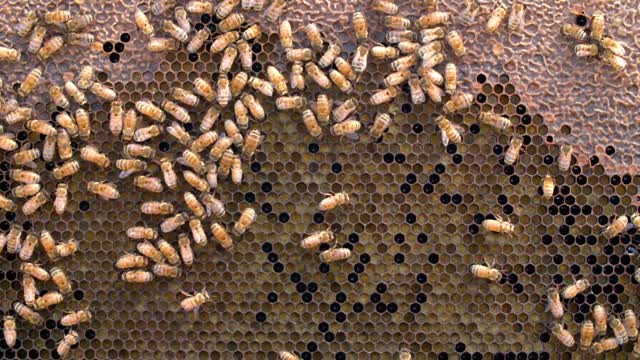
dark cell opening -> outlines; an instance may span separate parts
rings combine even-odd
[[[350,273],[347,278],[350,283],[356,283],[358,280],[358,275],[354,273]]]
[[[478,83],[482,83],[486,82],[487,78],[486,79],[486,75],[482,74],[478,74],[476,79]]]
[[[530,125],[532,121],[532,117],[529,115],[527,114],[522,116],[521,121],[523,125]]]
[[[75,300],[80,301],[84,298],[84,292],[82,290],[78,289],[74,291],[73,296]]]
[[[406,215],[406,222],[410,224],[411,224],[415,223],[417,219],[415,214],[410,213]]]
[[[612,156],[614,153],[615,155],[615,147],[610,145],[606,147],[606,151],[605,149],[607,155]]]
[[[463,159],[461,155],[460,154],[456,154],[452,157],[454,164],[459,164],[461,163]]]
[[[354,244],[359,242],[359,235],[355,233],[351,233],[348,237],[349,242],[353,243]]]
[[[170,147],[170,144],[166,142],[161,142],[158,146],[160,151],[164,152],[169,151]]]
[[[264,312],[260,312],[256,314],[256,319],[258,322],[262,322],[266,321],[267,317],[265,313]]]
[[[406,176],[406,182],[409,184],[414,184],[417,180],[417,178],[415,174],[411,173]]]
[[[109,56],[109,58],[110,62],[115,63],[119,62],[120,58],[120,55],[117,53],[111,53]]]
[[[579,26],[586,26],[588,22],[588,20],[586,16],[584,15],[579,15],[577,16],[576,17],[576,24]]]
[[[412,111],[412,107],[411,104],[406,103],[401,106],[401,111],[406,114],[408,114]]]
[[[113,49],[113,44],[110,42],[108,41],[103,43],[103,51],[107,52],[111,52]]]
[[[521,104],[516,107],[516,113],[520,115],[526,114],[527,107]]]
[[[474,123],[470,126],[470,130],[471,134],[478,134],[480,131],[480,127],[479,125]]]
[[[262,69],[262,65],[260,63],[254,62],[252,65],[252,71],[256,72],[256,73],[261,71]]]
[[[117,53],[120,53],[124,51],[125,47],[124,43],[120,42],[119,42],[115,44],[114,48]]]
[[[389,153],[385,153],[383,156],[383,161],[388,164],[389,164],[393,162],[394,158],[393,154]]]
[[[123,41],[121,42],[126,43],[130,41],[131,39],[131,37],[129,33],[122,33],[120,36],[120,41]]]
[[[423,125],[417,123],[412,126],[413,133],[419,134],[423,132]]]
[[[406,159],[404,154],[396,154],[394,160],[399,164],[400,164],[404,163]]]
[[[272,211],[272,205],[270,203],[266,203],[262,205],[262,211],[267,214],[271,213]]]
[[[196,53],[192,53],[188,55],[188,57],[189,61],[193,62],[197,62],[199,58],[199,55]]]

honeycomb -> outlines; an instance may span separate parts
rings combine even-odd
[[[59,217],[48,204],[31,218],[19,212],[6,212],[0,226],[4,232],[17,223],[27,231],[49,230],[56,239],[78,239],[81,250],[56,264],[72,275],[74,293],[64,303],[42,313],[47,321],[39,328],[18,319],[18,344],[11,350],[0,340],[0,358],[56,358],[55,347],[66,331],[57,321],[67,311],[89,308],[94,321],[77,327],[81,342],[72,350],[72,358],[128,358],[275,359],[279,350],[295,351],[302,359],[392,359],[405,346],[419,359],[529,359],[570,358],[572,353],[551,337],[545,291],[551,285],[565,286],[578,278],[591,279],[591,290],[568,302],[563,321],[574,335],[595,304],[604,304],[609,312],[638,311],[634,262],[640,237],[633,228],[607,241],[600,236],[601,229],[619,215],[635,213],[638,179],[629,119],[637,101],[637,66],[631,63],[624,76],[606,76],[608,70],[594,62],[574,59],[572,43],[559,34],[560,25],[574,20],[566,2],[528,3],[525,36],[478,32],[494,5],[482,2],[477,24],[467,27],[452,25],[462,32],[468,53],[459,63],[461,88],[474,93],[475,104],[450,119],[467,130],[462,144],[443,147],[434,120],[439,110],[431,104],[411,105],[406,86],[391,106],[399,109],[390,128],[380,141],[310,137],[296,113],[276,111],[273,102],[260,98],[268,116],[258,127],[267,137],[246,170],[240,186],[226,180],[216,191],[228,208],[221,222],[230,225],[249,205],[258,211],[258,221],[228,252],[213,243],[197,251],[195,264],[179,279],[159,278],[148,284],[123,284],[113,264],[122,253],[133,250],[135,244],[124,235],[127,228],[138,225],[158,226],[161,219],[139,213],[140,202],[161,199],[182,205],[182,189],[160,195],[139,192],[113,170],[103,171],[84,162],[69,184],[69,210]],[[146,38],[136,30],[132,15],[139,2],[126,0],[70,2],[9,0],[1,6],[0,37],[23,50],[28,40],[15,36],[12,29],[27,8],[42,10],[60,7],[97,16],[92,29],[103,49],[66,47],[47,62],[43,78],[61,84],[65,75],[89,63],[100,69],[96,80],[115,89],[127,109],[143,98],[159,103],[174,86],[190,89],[196,76],[214,80],[221,54],[176,52],[152,53],[145,50]],[[355,10],[366,11],[374,40],[383,41],[382,16],[369,10],[363,1],[299,2],[286,12],[295,30],[314,20],[328,39],[340,41],[351,59],[355,46],[348,15]],[[123,143],[108,132],[109,104],[91,97],[92,137],[86,142],[74,138],[73,149],[92,143],[113,160],[122,157]],[[331,227],[341,245],[354,253],[346,262],[322,264],[315,251],[305,251],[297,245],[303,235]],[[510,118],[526,145],[516,166],[505,166],[501,160],[511,138],[476,122],[478,113],[491,110]],[[633,33],[638,12],[636,3],[600,2],[588,7],[601,10],[612,20],[612,32],[627,41],[632,53],[640,49]],[[368,125],[383,107],[364,106],[390,70],[387,64],[372,60],[351,95],[361,101],[358,110],[361,121]],[[266,78],[266,65],[287,63],[274,25],[266,23],[261,37],[252,42],[255,64],[251,74]],[[5,252],[0,274],[1,315],[9,313],[12,302],[23,298],[19,261]],[[13,89],[38,62],[27,56],[17,65],[0,66],[0,75]],[[46,95],[46,86],[39,86],[27,100],[35,106],[34,118],[52,120],[57,110]],[[122,196],[118,201],[104,201],[85,191],[87,181],[116,181]],[[351,205],[322,214],[315,209],[323,194],[344,191],[353,195]],[[190,293],[207,289],[212,299],[194,315],[180,310],[181,290]],[[518,227],[513,238],[484,232],[481,221],[499,216],[510,219]],[[485,258],[505,273],[498,284],[472,278],[469,265],[484,263]],[[557,171],[558,143],[573,142],[577,148],[570,172]],[[182,146],[166,134],[149,142],[161,155],[177,157]],[[7,173],[12,166],[2,153],[0,190],[8,197],[15,184]],[[45,189],[53,194],[56,182],[48,173],[55,163],[36,162]],[[558,182],[551,201],[542,199],[541,180],[548,173]],[[42,148],[43,139],[17,127],[18,142]],[[192,25],[216,27],[216,18],[191,16]],[[401,5],[400,14],[420,13],[421,0]],[[441,8],[458,14],[465,5],[441,1]],[[202,118],[206,107],[201,105],[190,112],[195,119]],[[52,266],[40,250],[33,261]],[[348,99],[333,88],[328,94],[336,100]],[[314,85],[304,93],[312,99],[320,90]],[[620,358],[631,352],[632,343],[619,349]],[[302,31],[295,32],[296,42],[304,43]],[[574,106],[586,98],[593,106]],[[165,237],[175,243],[177,233]],[[248,23],[260,16],[251,12]],[[228,106],[222,117],[232,116]],[[193,136],[199,131],[186,126]]]

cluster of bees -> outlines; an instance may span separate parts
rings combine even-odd
[[[335,235],[330,229],[325,230],[313,233],[306,237],[301,241],[300,246],[305,249],[309,249],[317,247],[322,244],[331,242],[336,240]],[[329,211],[334,209],[339,206],[347,204],[351,201],[348,193],[342,192],[333,195],[329,194],[319,203],[318,208],[321,211]],[[340,260],[344,260],[350,257],[351,253],[351,250],[347,248],[335,248],[335,244],[334,247],[330,249],[322,251],[319,255],[320,260],[327,263]]]
[[[563,25],[562,30],[563,34],[574,39],[579,42],[575,47],[574,50],[577,57],[596,57],[608,64],[616,71],[623,71],[628,64],[624,57],[626,53],[625,49],[622,43],[605,34],[605,17],[603,13],[599,12],[595,12],[592,16],[588,17],[583,13],[577,14],[579,18],[584,18],[586,23],[586,28],[577,24],[567,24]]]

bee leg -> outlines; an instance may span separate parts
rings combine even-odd
[[[328,197],[331,196],[335,195],[331,193],[326,193],[322,192],[320,194]]]
[[[192,294],[190,294],[182,290],[180,290],[180,293],[186,296],[187,297],[192,297]]]

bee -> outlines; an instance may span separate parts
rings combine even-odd
[[[321,68],[325,68],[331,65],[334,61],[339,55],[342,49],[340,45],[331,43],[333,44],[330,44],[325,52],[319,60],[318,59],[318,64]]]
[[[344,59],[340,57],[336,57],[334,62],[338,71],[345,77],[349,80],[352,81],[356,80],[357,76],[356,73],[350,63]]]
[[[347,248],[336,248],[323,251],[319,254],[319,257],[322,262],[327,263],[343,260],[349,258],[352,252]]]
[[[213,3],[206,1],[202,1],[192,0],[187,3],[185,7],[186,11],[192,14],[198,14],[196,15],[205,14],[209,14],[213,12]]]
[[[424,67],[419,69],[418,74],[421,75],[427,80],[438,86],[442,85],[444,82],[444,77],[437,71],[432,68],[426,68]],[[423,48],[429,47],[428,46],[428,45],[423,46]],[[441,44],[440,42],[436,42],[436,44]],[[438,48],[441,49],[441,45],[439,45]],[[435,51],[439,51],[441,50],[437,50]]]
[[[509,165],[513,165],[517,160],[519,156],[520,151],[523,144],[523,138],[515,134],[510,141],[510,145],[505,154],[504,160],[505,164]]]
[[[242,102],[249,110],[252,116],[258,120],[263,120],[265,117],[265,113],[264,109],[258,100],[251,94],[246,93],[241,96]]]
[[[319,94],[316,100],[316,104],[315,108],[319,123],[328,124],[332,110],[332,102],[326,94]],[[352,109],[344,116],[343,120],[354,110],[357,104],[353,98],[344,103],[348,103],[342,111]]]
[[[196,218],[189,219],[189,227],[195,244],[199,246],[203,246],[207,244],[208,240],[202,224],[200,220]]]
[[[286,50],[286,54],[287,60],[291,62],[300,61],[306,62],[307,61],[311,61],[314,55],[312,50],[308,48],[302,48],[292,49],[294,48]]]
[[[435,52],[437,53],[430,54],[428,58],[424,58],[421,65],[424,68],[432,68],[443,62],[445,59],[444,53],[440,52]]]
[[[165,19],[162,24],[162,30],[168,34],[173,38],[181,43],[185,43],[188,39],[188,33],[183,29],[171,21]]]
[[[628,224],[628,219],[624,214],[614,220],[609,226],[607,226],[603,232],[603,236],[608,239],[615,237],[619,234],[625,229]]]
[[[180,292],[184,295],[188,297],[181,301],[180,305],[184,311],[189,312],[196,311],[206,302],[211,300],[208,293],[205,289],[201,292],[197,292],[192,295],[182,291]]]
[[[8,236],[4,234],[0,234],[0,251],[2,251],[2,250],[5,246],[8,241]]]
[[[357,133],[361,129],[362,125],[359,121],[351,118],[338,123],[332,125],[330,129],[330,133],[335,136],[351,136]]]
[[[124,120],[122,120],[121,124],[114,124],[115,129],[116,127],[116,132],[120,132],[121,129],[122,137],[123,141],[130,141],[134,137],[137,125],[138,118],[135,109],[129,109],[124,117]]]
[[[31,119],[32,113],[33,112],[32,108],[28,107],[18,107],[18,108],[11,112],[6,115],[5,120],[9,125],[13,125],[19,122]]]
[[[163,176],[164,181],[168,188],[175,190],[177,187],[177,176],[174,170],[172,162],[166,157],[160,158],[160,166]],[[153,188],[157,188],[156,184]],[[140,179],[144,182],[145,180]],[[151,178],[146,178],[149,179]]]
[[[65,95],[60,87],[56,85],[52,85],[49,89],[49,95],[54,104],[59,107],[63,108],[67,108],[69,104],[69,102]]]
[[[513,5],[509,16],[508,23],[508,29],[512,32],[516,31],[521,28],[524,23],[524,14],[526,6],[517,0]]]
[[[492,33],[496,32],[503,21],[507,14],[507,8],[504,4],[500,2],[490,15],[485,28],[487,32]]]
[[[596,44],[579,44],[575,46],[574,50],[577,57],[589,57],[598,55],[598,50],[599,52],[598,45]]]
[[[180,233],[178,237],[179,248],[181,257],[184,264],[189,267],[193,264],[194,258],[193,250],[190,243],[190,239],[186,233]]]
[[[147,100],[136,101],[135,106],[136,110],[142,114],[158,122],[164,122],[166,118],[166,115],[163,110],[158,107],[149,101]],[[169,103],[166,99],[164,102]],[[174,106],[176,104],[171,102]]]
[[[19,151],[12,155],[12,160],[15,165],[24,165],[30,163],[31,163],[40,156],[40,150],[36,148],[34,149],[30,149]]]
[[[350,81],[345,77],[339,71],[332,69],[331,69],[329,73],[329,76],[333,83],[343,92],[349,94],[353,91],[353,87]]]
[[[401,349],[400,351],[399,360],[412,360],[412,356],[410,351],[407,349]]]
[[[121,274],[121,279],[126,282],[135,283],[146,283],[151,282],[154,278],[154,274],[148,271],[144,270],[131,270],[125,272]]]
[[[20,271],[31,276],[36,279],[42,281],[48,281],[50,278],[50,274],[43,268],[35,264],[28,262],[22,262],[20,266]]]
[[[280,351],[278,354],[280,360],[299,360],[299,357],[292,353],[287,351]]]
[[[187,36],[190,31],[191,29],[190,19],[189,21],[187,12],[183,6],[177,6],[174,11],[174,17],[177,23],[179,28],[183,30]],[[183,41],[181,42],[187,42],[185,41],[187,40]]]
[[[624,326],[622,322],[617,316],[611,315],[608,320],[610,328],[612,329],[615,337],[619,345],[622,345],[629,341],[629,337]]]
[[[54,36],[47,40],[37,52],[36,54],[37,58],[41,61],[45,61],[55,53],[61,49],[64,44],[64,40],[62,36]]]
[[[220,109],[218,109],[218,108],[214,106],[209,108],[208,109],[203,118],[200,125],[200,130],[203,131],[209,131],[213,126],[219,117],[220,113]]]
[[[63,316],[60,320],[60,325],[67,327],[78,325],[78,324],[91,321],[93,316],[91,312],[87,310],[80,310],[75,312],[71,312]]]
[[[273,94],[274,88],[272,84],[262,79],[253,76],[248,79],[248,84],[253,88],[259,91],[263,94],[268,97],[271,97]]]
[[[415,54],[420,47],[420,44],[415,42],[406,41],[402,41],[397,44],[398,48],[402,54]]]
[[[426,101],[426,97],[421,87],[420,83],[420,79],[418,75],[412,74],[409,78],[408,82],[410,89],[411,100],[413,104],[421,104]]]
[[[80,150],[80,159],[96,164],[102,168],[108,168],[111,164],[111,160],[104,154],[99,151],[94,147],[90,145],[87,145]]]
[[[447,113],[451,113],[465,109],[471,106],[474,100],[473,95],[465,93],[460,93],[452,96],[451,100],[450,100],[443,106],[443,110]],[[499,124],[503,129],[507,126],[502,127],[503,122],[500,122],[493,118],[498,117],[492,114],[487,112],[483,112],[480,116],[480,120],[484,122],[492,125],[495,123]]]
[[[179,265],[181,261],[179,255],[177,251],[170,243],[163,239],[158,239],[157,246],[162,255],[164,256],[171,265]]]
[[[0,209],[1,209],[5,211],[14,211],[18,208],[14,201],[0,194]]]
[[[386,113],[378,113],[375,118],[373,125],[370,130],[369,135],[372,139],[376,139],[381,138],[383,134],[389,127],[391,123],[391,117]]]
[[[194,194],[190,192],[185,192],[184,195],[184,200],[187,206],[191,211],[194,215],[200,218],[204,218],[205,214],[206,214],[204,206],[200,203]]]
[[[307,102],[305,98],[300,96],[281,96],[276,99],[276,106],[278,110],[282,110],[299,109],[306,106]]]
[[[176,278],[181,276],[182,275],[182,271],[179,267],[165,264],[156,264],[151,267],[153,273],[157,276],[161,277],[165,277]]]
[[[218,139],[218,140],[214,145],[211,150],[209,155],[212,160],[216,161],[220,159],[225,151],[230,148],[233,143],[232,139],[229,137],[222,137]]]
[[[30,323],[37,326],[41,326],[44,322],[44,318],[39,314],[27,306],[16,301],[13,305],[14,311],[22,318],[26,320]]]
[[[482,222],[482,225],[487,231],[501,233],[512,234],[515,229],[515,225],[510,223],[509,221],[502,220],[499,216],[498,219],[487,219]]]
[[[126,177],[135,172],[144,171],[147,169],[147,163],[141,160],[135,159],[118,159],[115,163],[116,168],[122,171],[120,177],[122,178]]]
[[[317,51],[322,50],[324,42],[322,36],[318,27],[315,23],[311,23],[306,25],[304,29],[307,36],[313,49]]]
[[[6,344],[11,348],[15,347],[17,337],[16,328],[15,318],[10,315],[5,315],[3,319],[3,334]]]
[[[134,21],[139,30],[144,34],[147,35],[152,35],[155,31],[154,27],[150,22],[147,16],[138,8],[136,8],[136,10],[134,14]]]
[[[218,223],[213,223],[211,226],[211,232],[218,243],[226,250],[231,250],[233,247],[233,241],[225,229]]]
[[[0,135],[0,149],[1,149],[5,151],[12,151],[18,149],[19,146],[17,142],[13,139],[16,137],[12,134],[7,134],[9,133]],[[54,127],[54,132],[55,130],[57,134],[57,132]],[[31,121],[27,122],[28,123]]]
[[[562,297],[567,300],[571,299],[578,295],[580,293],[588,289],[590,285],[589,281],[585,279],[582,279],[577,281],[573,284],[566,287],[561,293]]]
[[[638,338],[638,330],[637,317],[634,311],[629,309],[624,312],[623,318],[623,322],[627,335],[632,342]]]
[[[193,93],[184,89],[177,87],[171,88],[171,95],[175,100],[180,102],[185,105],[193,107],[197,106],[199,103],[199,98]]]
[[[317,247],[322,244],[330,242],[335,240],[335,234],[330,230],[325,230],[313,233],[302,240],[300,246],[303,248],[308,249]]]
[[[607,326],[607,315],[606,311],[604,307],[600,305],[595,305],[593,309],[593,316],[595,324],[595,328],[599,335],[603,336],[606,332]]]
[[[156,124],[150,126],[137,129],[134,133],[133,140],[137,142],[143,142],[148,140],[154,137],[156,137],[162,134],[162,127]]]
[[[23,198],[32,196],[39,192],[41,188],[40,184],[27,184],[25,185],[20,185],[15,187],[12,191],[13,196],[17,198]]]
[[[70,20],[72,15],[69,11],[65,10],[56,10],[47,12],[43,15],[43,19],[46,24],[64,23]]]
[[[152,244],[148,241],[144,240],[136,244],[136,249],[143,255],[147,257],[156,263],[163,263],[165,258],[161,252]]]
[[[22,17],[15,30],[18,35],[22,37],[26,37],[37,23],[39,18],[37,11],[31,10],[23,17]]]
[[[549,175],[546,175],[543,181],[542,187],[544,199],[548,199],[552,198],[554,193],[556,184],[554,179]]]
[[[66,257],[71,255],[76,252],[78,248],[78,242],[73,239],[68,241],[67,242],[56,245],[56,251],[60,257]]]
[[[547,308],[551,313],[551,314],[554,319],[559,319],[563,317],[564,311],[564,307],[560,299],[560,295],[558,291],[555,287],[550,287],[547,291]]]
[[[173,102],[168,100],[164,100],[161,104],[162,109],[174,117],[174,118],[183,123],[187,123],[191,122],[191,118],[189,114],[188,110]]]
[[[239,29],[245,21],[245,16],[238,13],[234,13],[229,15],[225,18],[218,24],[218,28],[221,32],[225,33],[231,31]],[[248,40],[251,38],[245,38],[243,33],[243,39]],[[259,24],[257,30],[259,36]]]
[[[233,183],[236,184],[240,184],[242,180],[243,175],[242,164],[241,160],[239,156],[235,155],[233,158],[231,166],[231,178]]]
[[[40,243],[42,247],[45,251],[47,255],[50,260],[56,260],[59,256],[56,250],[56,245],[55,241],[51,235],[47,230],[42,230],[40,236]]]
[[[218,4],[215,9],[215,13],[216,15],[219,19],[223,19],[227,17],[240,2],[240,0],[224,0]]]
[[[400,53],[400,52],[397,48],[389,46],[375,46],[371,48],[371,56],[375,58],[386,59],[395,59],[399,57]]]
[[[142,226],[135,226],[127,229],[125,234],[130,238],[136,240],[153,240],[158,237],[158,233],[155,229]]]
[[[15,62],[20,60],[21,56],[21,52],[15,49],[7,47],[1,46],[0,47],[0,61],[4,61]]]
[[[249,124],[249,111],[245,105],[243,104],[241,100],[237,100],[234,104],[234,113],[238,127],[242,129],[247,129]],[[217,133],[216,135],[216,141],[217,139]]]
[[[249,227],[256,221],[257,215],[255,211],[251,208],[247,208],[241,213],[240,217],[234,226],[233,230],[233,234],[237,236],[243,235]]]
[[[23,204],[22,208],[22,212],[26,215],[31,215],[47,202],[48,202],[49,198],[49,194],[44,189],[37,193],[37,194],[30,198]],[[55,178],[55,171],[54,176]]]
[[[310,76],[321,88],[328,89],[331,85],[331,81],[326,75],[315,63],[311,62],[307,62],[305,65],[305,69]]]
[[[92,66],[86,65],[88,66],[85,66],[79,71],[78,76],[77,84],[79,88],[83,89],[87,89],[93,84],[94,69]]]
[[[199,95],[209,102],[213,102],[216,98],[216,93],[211,84],[206,80],[202,78],[196,78],[194,81],[194,89],[195,93]]]
[[[224,204],[221,200],[217,199],[211,194],[207,193],[203,193],[200,198],[202,202],[205,206],[207,210],[207,216],[213,215],[217,217],[221,217],[224,216],[226,210]]]
[[[452,63],[449,63],[446,65],[444,78],[445,80],[445,85],[446,93],[452,95],[455,93],[457,81],[457,70],[456,65]]]
[[[238,96],[243,90],[246,86],[248,81],[248,76],[246,72],[240,71],[233,77],[230,83],[230,87],[232,96]]]
[[[251,70],[253,61],[253,54],[250,46],[247,41],[243,40],[236,41],[236,45],[239,55],[241,66],[243,70],[247,71]]]
[[[74,119],[67,113],[66,112],[62,112],[55,117],[55,121],[67,131],[69,135],[74,137],[78,134],[78,130],[79,131]]]
[[[488,112],[482,112],[479,116],[479,120],[484,123],[491,126],[496,129],[501,130],[505,130],[508,128],[512,127],[512,123],[508,118],[501,116]]]
[[[220,76],[226,78],[226,73],[228,73],[233,65],[238,54],[238,50],[236,46],[232,44],[232,46],[227,47],[224,51],[223,55],[218,67],[219,73],[225,76]]]
[[[190,53],[195,53],[202,48],[206,41],[210,36],[211,32],[207,26],[202,29],[197,31],[193,36],[187,45],[186,50]]]
[[[145,175],[141,175],[135,177],[133,182],[135,186],[150,192],[161,193],[163,190],[161,179],[153,177],[143,176]]]
[[[21,84],[17,92],[20,96],[25,97],[31,93],[36,87],[42,75],[42,71],[40,67],[37,67],[29,72]]]
[[[203,151],[208,147],[215,143],[218,139],[218,134],[214,131],[208,131],[203,133],[194,141],[192,143],[190,148],[193,153],[199,153]]]
[[[99,97],[107,101],[113,101],[117,99],[117,95],[116,92],[107,86],[104,85],[97,82],[95,82],[89,88],[90,92]]]
[[[221,107],[225,107],[232,100],[232,96],[230,87],[230,83],[226,75],[220,73],[217,83],[217,95],[216,99],[218,103]]]
[[[605,23],[604,15],[600,12],[595,12],[591,19],[591,26],[590,37],[597,41],[601,41],[603,36],[604,31]],[[576,25],[568,25],[574,28],[574,34],[578,29],[582,30],[583,35],[579,37],[575,36],[577,40],[584,40],[586,37],[586,32],[580,28]],[[568,26],[566,24],[563,28],[563,32],[567,35],[573,36],[574,35],[567,34],[564,29]]]
[[[368,39],[368,24],[366,18],[362,12],[354,12],[352,15],[352,25],[358,42],[362,42]]]
[[[395,15],[398,11],[398,7],[394,2],[387,0],[373,0],[371,6],[373,10],[389,15]]]
[[[411,21],[408,19],[400,16],[388,15],[384,17],[384,25],[389,28],[397,30],[405,30],[411,26]]]
[[[206,181],[212,189],[218,188],[217,187],[218,182],[217,177],[217,165],[214,163],[209,163],[208,165],[207,163]],[[208,206],[205,201],[205,205],[209,210],[209,206]]]
[[[62,215],[68,203],[68,185],[63,183],[57,185],[56,192],[56,196],[53,204],[55,211],[58,215]]]
[[[148,258],[141,255],[137,255],[129,253],[125,253],[125,254],[119,257],[114,266],[118,269],[126,269],[138,267],[146,267],[148,264]]]
[[[178,49],[179,43],[177,40],[170,38],[152,37],[147,43],[146,47],[148,51],[153,52],[157,52],[174,51]]]
[[[221,52],[234,42],[239,39],[240,35],[238,31],[232,31],[223,34],[217,37],[213,42],[210,48],[210,52],[214,54]]]
[[[494,268],[492,263],[490,266],[487,262],[486,266],[476,264],[471,266],[471,272],[474,276],[482,279],[486,279],[491,281],[498,282],[502,279],[502,272]]]
[[[233,144],[236,148],[242,148],[243,146],[244,139],[239,129],[235,123],[231,120],[225,120],[224,125],[225,131],[228,137],[232,140]],[[204,164],[203,162],[201,169],[203,171],[199,171],[199,173],[204,173]]]
[[[608,63],[615,71],[622,71],[627,65],[627,61],[623,58],[609,51],[605,51],[602,56],[602,59]]]
[[[357,101],[354,99],[349,99],[339,106],[332,110],[332,114],[335,122],[339,123],[343,121],[352,113],[356,110],[357,106]]]
[[[260,145],[262,141],[262,136],[259,130],[255,129],[248,132],[246,137],[243,148],[242,153],[242,157],[246,159],[251,159],[253,156],[256,150]],[[311,110],[306,110],[309,111]]]
[[[616,349],[619,345],[616,338],[614,337],[609,337],[611,338],[606,338],[594,343],[591,347],[591,350],[592,354],[596,355],[609,351]]]
[[[81,139],[85,140],[91,135],[90,122],[89,113],[82,108],[76,108],[76,121],[78,128],[78,134]]]
[[[573,38],[580,41],[584,41],[587,37],[587,33],[579,26],[574,24],[565,24],[562,28],[562,33],[565,35]],[[591,34],[593,35],[593,31]]]
[[[19,251],[19,255],[20,259],[24,261],[28,261],[32,256],[36,246],[38,243],[38,238],[32,234],[28,233],[25,240],[21,245]]]
[[[380,105],[391,102],[398,95],[399,91],[397,87],[393,86],[385,89],[380,90],[372,95],[369,101],[370,105]]]
[[[409,30],[393,30],[385,33],[385,40],[391,44],[396,44],[403,41],[414,41],[417,35],[413,31]],[[421,30],[424,31],[426,30]]]
[[[551,330],[553,335],[565,346],[569,348],[573,347],[575,343],[575,340],[573,336],[569,331],[564,328],[564,326],[558,323],[555,323],[552,328]]]
[[[58,267],[51,268],[51,278],[54,283],[58,288],[62,294],[66,295],[72,292],[72,287],[65,273]]]
[[[170,214],[174,212],[174,207],[171,203],[167,202],[159,201],[148,201],[141,204],[140,209],[142,213],[152,215],[157,215]]]
[[[94,42],[95,38],[93,34],[87,33],[70,33],[66,35],[66,37],[67,42],[71,45],[86,47],[90,47]]]
[[[72,97],[75,102],[80,105],[84,105],[87,104],[87,100],[85,94],[81,91],[79,89],[76,85],[76,84],[71,81],[67,81],[64,86],[65,92]],[[92,86],[96,84],[94,83],[93,82]]]
[[[111,183],[103,182],[90,181],[87,185],[87,190],[91,193],[95,194],[101,197],[105,200],[117,199],[121,196],[117,189],[115,184]]]
[[[272,82],[277,93],[282,96],[287,94],[288,90],[285,77],[282,74],[276,67],[272,66],[267,66],[267,74],[271,82]]]
[[[391,63],[391,68],[395,71],[401,71],[409,68],[416,64],[417,60],[417,58],[414,54],[410,54],[410,55],[405,56],[397,59],[392,62]]]
[[[284,21],[280,22],[279,29],[279,34],[280,42],[284,49],[287,50],[292,48],[293,44],[293,35],[291,25],[289,21],[287,20],[282,20]]]
[[[319,204],[318,209],[321,211],[329,211],[335,209],[336,207],[350,203],[350,198],[348,193],[344,192],[333,194],[322,194],[326,196]]]
[[[594,332],[594,326],[592,321],[588,320],[583,322],[580,328],[580,351],[588,351],[593,341],[595,335]]]
[[[366,45],[359,45],[354,54],[351,64],[353,69],[356,73],[360,73],[364,72],[367,66],[369,50],[369,47]]]
[[[36,184],[40,182],[40,175],[32,171],[23,170],[16,169],[9,170],[9,175],[12,180],[25,184]]]
[[[232,150],[226,150],[222,155],[222,156],[219,162],[218,173],[218,177],[219,175],[222,179],[227,178],[229,174],[235,158],[236,157]]]
[[[188,213],[181,212],[171,217],[165,219],[160,225],[160,230],[164,233],[168,233],[173,231],[185,224],[188,219]]]
[[[75,160],[71,160],[64,163],[60,166],[56,167],[52,170],[53,176],[56,180],[61,180],[62,178],[71,176],[78,172],[80,167],[79,163]],[[58,145],[60,148],[60,143],[58,140]]]

